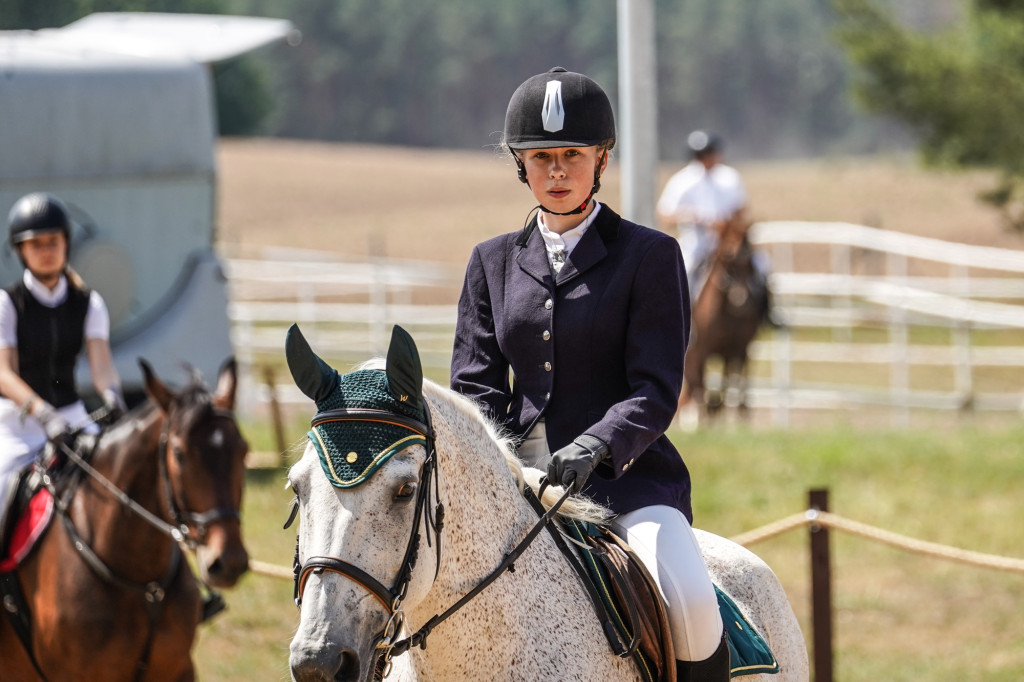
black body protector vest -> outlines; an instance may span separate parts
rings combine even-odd
[[[58,408],[74,403],[79,399],[75,386],[74,372],[77,358],[84,345],[84,327],[91,292],[69,285],[66,300],[54,308],[43,305],[30,293],[22,280],[6,289],[14,305],[17,315],[18,374],[43,399]]]

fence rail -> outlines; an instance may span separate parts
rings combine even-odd
[[[1019,412],[1024,406],[1024,336],[978,340],[977,335],[1024,331],[1024,251],[965,245],[844,223],[759,222],[752,230],[752,242],[770,252],[772,264],[771,287],[786,328],[762,335],[751,348],[750,406],[769,410],[776,426],[788,425],[792,410],[849,409],[870,406],[890,408],[895,424],[905,423],[911,409]],[[280,358],[286,326],[298,321],[313,345],[334,360],[356,362],[385,352],[392,324],[402,324],[416,337],[425,367],[441,372],[448,368],[463,268],[443,264],[406,260],[333,258],[320,252],[277,249],[264,260],[228,259],[226,269],[230,285],[234,343],[244,366]],[[887,378],[868,385],[840,380],[842,366],[888,367]],[[986,368],[1019,373],[1021,380],[993,386],[977,379]],[[915,337],[924,328],[944,332],[947,340],[922,342]],[[953,378],[938,381],[939,369]],[[282,401],[295,393],[284,388]],[[921,382],[920,372],[935,380]],[[827,366],[837,371],[809,370]]]

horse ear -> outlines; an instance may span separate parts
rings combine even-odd
[[[230,411],[234,408],[237,384],[237,363],[235,357],[231,355],[222,365],[219,371],[217,385],[213,398],[213,403],[217,408]]]
[[[173,394],[157,376],[152,368],[147,361],[142,358],[138,358],[138,362],[143,373],[145,390],[149,396],[165,414],[168,413],[173,399]]]
[[[318,403],[333,392],[338,382],[338,373],[315,354],[295,323],[287,330],[285,349],[288,366],[297,387],[308,397]]]
[[[422,409],[422,395],[423,373],[417,348],[410,334],[399,326],[395,325],[386,360],[386,371],[390,394],[401,402],[405,402],[415,409]]]

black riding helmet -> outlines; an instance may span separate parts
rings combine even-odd
[[[506,112],[503,141],[512,150],[522,183],[527,181],[525,169],[515,151],[531,149],[596,146],[607,142],[611,149],[616,137],[614,117],[610,101],[601,87],[585,75],[568,71],[562,67],[555,67],[547,72],[533,76],[520,85],[513,94]],[[565,215],[582,213],[590,199],[600,188],[599,172],[595,170],[594,188],[582,206]]]
[[[44,234],[63,231],[66,241],[70,242],[71,222],[67,209],[62,201],[54,195],[44,192],[35,192],[24,196],[17,200],[11,209],[8,218],[9,242],[12,247],[25,241]]]

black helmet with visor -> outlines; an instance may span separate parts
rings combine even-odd
[[[66,240],[70,241],[71,221],[67,208],[59,198],[46,192],[36,192],[20,197],[12,207],[8,216],[9,243],[13,247],[25,241],[44,234],[62,232]]]
[[[527,183],[526,171],[516,151],[532,149],[596,146],[606,144],[605,155],[614,143],[616,135],[614,117],[610,101],[601,87],[585,75],[568,71],[561,67],[555,67],[547,72],[533,76],[520,85],[513,94],[508,106],[505,119],[503,141],[510,149],[518,167],[520,181]],[[581,206],[565,215],[582,213],[591,197],[600,189],[600,162],[596,168],[593,190]],[[553,213],[542,206],[542,210]]]

